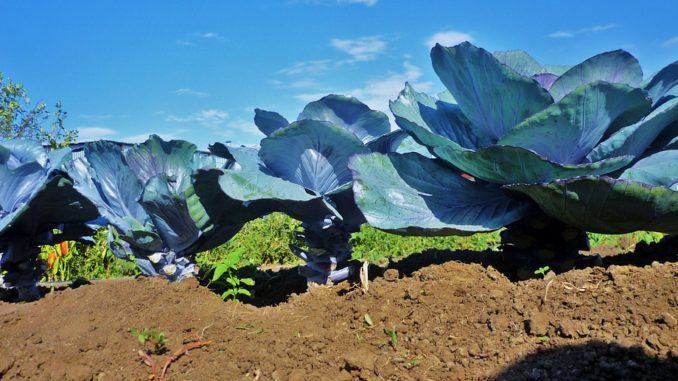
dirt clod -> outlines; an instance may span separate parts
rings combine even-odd
[[[387,281],[394,282],[398,280],[399,278],[399,273],[397,269],[388,269],[384,272],[383,279]]]
[[[540,312],[532,312],[529,319],[526,322],[527,333],[533,336],[543,336],[548,334],[549,328],[549,317],[547,314]]]
[[[345,367],[347,371],[359,371],[366,370],[373,371],[376,359],[376,355],[368,350],[363,349],[359,349],[349,353],[344,356]]]
[[[660,317],[659,321],[664,324],[669,328],[674,328],[678,325],[678,321],[677,320],[673,315],[667,312],[663,312]]]

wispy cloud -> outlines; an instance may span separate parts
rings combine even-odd
[[[177,45],[182,46],[189,47],[196,46],[200,40],[208,40],[217,41],[221,42],[227,40],[222,36],[215,32],[196,32],[191,34],[184,38],[178,39],[175,41]]]
[[[278,70],[277,74],[283,74],[288,76],[303,75],[311,75],[315,76],[324,74],[331,69],[332,65],[332,61],[328,59],[324,59],[322,60],[318,60],[304,61],[298,62],[289,67]]]
[[[311,79],[300,79],[298,80],[285,81],[279,80],[271,80],[270,83],[277,88],[290,89],[313,88],[318,88],[322,86],[315,80]]]
[[[329,94],[327,93],[329,92],[314,92],[310,93],[302,93],[294,95],[293,98],[302,102],[307,103],[315,101]]]
[[[234,130],[241,133],[250,133],[259,134],[261,133],[253,122],[254,121],[250,121],[242,119],[237,120],[233,121],[226,124],[226,128],[230,130]]]
[[[185,95],[199,97],[207,97],[209,94],[205,92],[195,90],[188,88],[181,88],[174,90],[172,93],[176,95]]]
[[[205,110],[201,110],[187,116],[183,116],[169,115],[165,117],[165,121],[176,123],[193,123],[212,128],[221,126],[229,118],[229,114],[225,110],[211,109],[207,109]]]
[[[428,47],[433,47],[438,43],[444,46],[453,46],[465,41],[473,42],[473,38],[471,34],[453,30],[448,30],[446,31],[441,31],[432,35],[426,40],[425,45]]]
[[[287,0],[285,4],[292,5],[297,4],[312,5],[331,6],[339,4],[339,5],[346,4],[358,4],[370,7],[378,3],[379,0]]]
[[[223,40],[223,37],[219,34],[215,32],[207,32],[203,33],[197,33],[193,35],[197,37],[199,38],[210,39],[220,40]]]
[[[346,53],[351,56],[353,61],[370,61],[375,59],[386,49],[387,44],[380,36],[370,36],[366,37],[362,37],[354,39],[343,39],[335,38],[331,39],[331,45],[335,48]]]
[[[338,0],[338,3],[355,4],[362,4],[369,7],[373,6],[378,3],[378,0]]]
[[[99,121],[108,120],[116,118],[128,118],[131,116],[127,114],[78,114],[75,116],[79,119],[91,121]]]
[[[178,139],[176,135],[172,133],[160,133],[146,132],[130,136],[124,137],[120,141],[127,143],[140,143],[146,141],[150,135],[154,134],[158,135],[161,139],[165,140],[169,140]]]
[[[98,126],[81,126],[76,128],[78,131],[78,141],[82,142],[89,141],[97,140],[107,138],[118,134],[117,131],[109,128]]]
[[[578,29],[579,30],[562,30],[554,32],[548,35],[549,37],[554,38],[572,38],[578,35],[587,34],[594,34],[612,29],[618,26],[615,24],[605,24],[603,25],[596,25],[591,27]]]
[[[674,37],[668,39],[664,41],[660,44],[660,46],[665,47],[672,47],[678,45],[678,36],[674,36]]]
[[[394,99],[398,96],[399,92],[404,88],[405,82],[409,82],[419,91],[429,91],[432,87],[432,83],[427,81],[419,82],[423,74],[421,68],[405,60],[402,71],[398,72],[392,72],[383,77],[379,77],[368,80],[362,87],[337,91],[336,93],[353,96],[359,99],[372,108],[390,114],[388,106],[389,100]],[[310,93],[303,93],[295,95],[294,98],[303,102],[308,102],[316,100],[328,94],[326,92],[312,92]]]
[[[177,39],[176,42],[177,45],[181,46],[185,46],[187,47],[196,45],[194,43],[188,40],[182,39]]]
[[[406,60],[403,65],[403,70],[399,72],[393,72],[384,77],[371,79],[362,87],[351,90],[347,94],[357,98],[372,108],[378,110],[385,112],[390,116],[389,107],[389,100],[394,99],[398,96],[399,92],[404,88],[405,82],[408,82],[419,91],[428,92],[432,87],[432,83],[428,81],[421,82],[419,81],[423,74],[421,68]]]

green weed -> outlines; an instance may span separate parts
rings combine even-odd
[[[226,289],[221,295],[222,300],[230,299],[236,301],[242,296],[251,297],[252,295],[247,287],[253,287],[255,283],[254,279],[247,277],[240,277],[238,273],[238,264],[240,263],[243,249],[238,249],[229,254],[219,263],[204,274],[207,279],[211,275],[208,285],[214,285],[221,289]]]
[[[152,353],[157,354],[161,354],[167,351],[166,342],[167,338],[164,332],[153,330],[147,329],[139,330],[133,327],[128,330],[138,341],[141,345],[145,346],[149,342],[153,347]]]

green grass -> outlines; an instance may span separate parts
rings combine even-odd
[[[438,237],[407,237],[383,232],[365,224],[359,232],[353,234],[350,242],[353,247],[353,258],[366,260],[372,263],[381,263],[385,257],[389,256],[397,258],[431,249],[468,250],[479,251],[489,249],[495,249],[499,248],[500,238],[498,232],[486,233],[478,233],[474,235],[465,237],[456,236]]]
[[[239,266],[262,266],[284,264],[288,265],[302,263],[289,249],[289,244],[302,245],[294,236],[294,231],[299,229],[300,223],[281,213],[274,213],[268,216],[247,223],[240,232],[227,243],[215,249],[198,254],[196,260],[199,267],[210,267],[222,261],[229,253],[240,251],[242,256]],[[480,251],[488,249],[498,249],[500,242],[499,232],[481,233],[465,237],[454,236],[442,237],[405,237],[383,232],[364,224],[360,231],[353,234],[350,242],[353,247],[353,258],[380,264],[387,257],[401,257],[431,249],[464,250]],[[43,280],[58,281],[82,278],[89,279],[98,279],[135,275],[139,273],[133,263],[120,260],[114,257],[107,248],[105,230],[101,230],[96,237],[96,244],[91,246],[77,243],[70,243],[69,255],[65,257],[59,255],[55,268],[46,272]],[[644,241],[649,243],[659,241],[663,235],[658,233],[641,232],[621,235],[588,234],[592,247],[610,245],[615,247],[621,252],[633,251],[637,242]],[[59,250],[54,246],[44,246],[41,255],[44,261],[50,252]]]
[[[611,235],[592,233],[588,233],[590,243],[592,248],[594,247],[606,245],[613,246],[621,252],[629,252],[634,250],[637,243],[643,241],[647,243],[655,243],[660,241],[664,235],[661,233],[641,231],[620,235]]]
[[[299,222],[281,213],[274,213],[248,223],[229,242],[215,249],[198,254],[196,261],[199,266],[212,265],[222,261],[230,253],[237,250],[243,250],[241,265],[250,265],[257,266],[277,264],[287,264],[300,263],[300,261],[289,249],[289,244],[301,245],[302,243],[294,237],[294,231],[299,228]]]

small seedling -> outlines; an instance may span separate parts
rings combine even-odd
[[[546,273],[551,270],[549,266],[543,266],[534,271],[534,272],[535,275],[539,275],[543,277],[545,277]]]
[[[394,326],[392,330],[386,329],[384,329],[384,331],[390,338],[390,342],[393,348],[393,349],[397,349],[398,340],[397,335],[397,333]]]
[[[156,381],[166,381],[166,376],[169,366],[179,358],[193,349],[197,349],[211,344],[213,341],[204,341],[202,337],[198,336],[184,341],[182,346],[178,349],[170,352],[167,356],[162,369],[159,369],[155,361],[150,354],[160,355],[168,350],[165,346],[166,340],[165,333],[146,329],[139,331],[134,328],[130,328],[130,331],[143,346],[148,342],[154,343],[154,351],[147,351],[140,349],[138,354],[144,364],[151,368],[151,374],[148,379]]]
[[[538,341],[541,343],[545,343],[549,341],[550,340],[549,336],[543,335],[545,336],[541,336],[537,337]]]
[[[418,365],[419,364],[419,360],[418,358],[414,358],[407,361],[406,361],[404,365],[406,369],[411,369]]]
[[[166,344],[166,336],[164,332],[157,331],[148,329],[138,330],[135,328],[130,328],[129,331],[132,335],[132,336],[136,337],[139,343],[144,346],[148,343],[152,344],[154,349],[150,353],[157,354],[161,354],[167,351]]]

